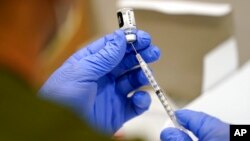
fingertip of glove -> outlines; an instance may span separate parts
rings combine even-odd
[[[176,131],[176,129],[175,129],[171,127],[172,128],[167,128],[162,131],[160,135],[160,139],[163,141],[165,141],[169,140],[169,135],[170,137],[172,133]]]
[[[148,109],[151,103],[151,98],[147,92],[141,91],[137,91],[139,92],[135,92],[135,94],[133,96],[133,103],[139,108],[144,109]]]
[[[125,35],[123,30],[116,30],[114,33],[114,39],[117,44],[121,46],[122,45],[124,45],[125,47],[126,43],[126,40]]]
[[[146,85],[149,84],[148,80],[145,75],[143,71],[141,69],[139,72],[139,79],[138,79],[140,84],[142,85]]]
[[[151,50],[152,54],[155,54],[153,56],[157,57],[154,59],[159,59],[161,54],[160,49],[157,47],[155,47]]]
[[[180,110],[176,110],[175,112],[175,116],[176,114],[177,118],[180,118],[185,115],[189,113],[191,111],[186,109],[182,109]]]
[[[189,121],[188,117],[190,114],[190,110],[182,109],[183,110],[179,110],[175,111],[175,113],[177,120],[181,125],[186,126],[188,119]]]
[[[167,128],[162,131],[160,137],[161,141],[178,141],[176,140],[181,141],[189,141],[191,140],[190,137],[183,132],[175,128],[174,128],[170,127],[172,128]]]
[[[147,46],[151,44],[151,38],[150,34],[147,33],[147,32],[139,30],[137,33],[137,36],[139,44],[141,44],[143,46]]]
[[[177,110],[175,113],[177,119],[180,124],[187,128],[189,128],[190,124],[192,124],[196,122],[199,122],[200,120],[201,119],[205,117],[205,118],[207,117],[211,117],[206,114],[202,112],[198,112],[186,109],[182,109],[184,110]],[[193,124],[192,126],[194,126]]]

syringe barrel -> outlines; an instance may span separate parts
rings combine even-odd
[[[163,89],[158,90],[160,91],[156,91],[156,95],[157,95],[165,110],[173,123],[175,127],[187,133],[186,129],[178,123],[178,122],[173,109],[172,108],[172,107],[168,101],[168,100],[165,93],[161,90]]]
[[[180,125],[177,121],[176,117],[174,113],[174,111],[170,105],[165,94],[158,84],[153,75],[150,69],[147,64],[143,59],[140,54],[136,54],[136,57],[139,63],[139,64],[143,71],[150,84],[153,88],[153,89],[163,106],[168,115],[172,121],[175,127],[187,133],[186,129]]]
[[[157,82],[153,76],[153,75],[150,69],[147,64],[143,59],[140,54],[136,54],[136,57],[140,65],[140,66],[142,69],[144,73],[150,84],[153,88],[155,90],[160,90],[160,88],[158,84],[157,83]]]

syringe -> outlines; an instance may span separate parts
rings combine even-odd
[[[138,61],[140,66],[149,82],[153,89],[160,101],[168,115],[173,123],[175,127],[187,133],[186,129],[178,123],[176,117],[174,113],[174,111],[170,105],[166,96],[163,90],[161,89],[153,75],[150,69],[147,64],[141,56],[136,50],[132,42],[131,45],[133,48],[136,54],[136,57]]]
[[[127,42],[130,43],[134,50],[136,54],[136,57],[138,61],[140,66],[143,71],[149,82],[153,88],[154,91],[158,97],[164,108],[167,113],[172,121],[175,127],[187,133],[186,129],[183,127],[178,123],[174,113],[174,111],[170,105],[164,92],[160,87],[154,77],[146,62],[145,62],[141,56],[136,50],[133,44],[137,39],[136,34],[135,36],[134,30],[136,30],[136,25],[135,20],[134,13],[132,8],[123,8],[117,11],[117,13],[118,21],[120,29],[124,30],[126,37]]]

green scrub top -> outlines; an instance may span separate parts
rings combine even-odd
[[[30,88],[27,84],[12,73],[11,72],[0,69],[0,141],[110,141],[111,138],[97,133],[92,130],[80,119],[75,115],[68,110],[64,108],[49,102],[42,100],[38,98],[35,91]]]

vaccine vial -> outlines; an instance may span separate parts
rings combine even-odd
[[[120,29],[124,30],[126,37],[127,42],[130,43],[134,43],[132,42],[136,41],[136,37],[135,33],[136,25],[134,14],[134,12],[132,8],[122,8],[117,11],[117,15],[119,26]]]

